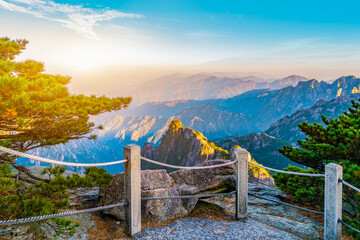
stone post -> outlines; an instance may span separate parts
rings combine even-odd
[[[138,145],[130,144],[124,147],[124,159],[128,160],[124,165],[125,200],[127,204],[125,207],[125,229],[128,234],[132,236],[141,232],[141,171],[140,148]]]
[[[242,219],[246,219],[248,216],[248,162],[251,158],[250,153],[245,149],[234,147],[232,151],[231,157],[233,161],[238,159],[238,161],[235,166],[236,166],[236,192],[237,190],[236,197],[236,218],[237,220]]]
[[[342,218],[342,183],[337,180],[343,177],[343,170],[342,166],[334,163],[330,163],[325,166],[325,204],[324,235],[324,239],[329,240],[341,240],[342,236],[342,226],[337,220]]]

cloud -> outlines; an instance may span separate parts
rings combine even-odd
[[[0,0],[0,7],[10,11],[29,14],[39,18],[47,19],[49,21],[61,23],[63,26],[73,30],[83,35],[88,38],[95,39],[99,39],[94,30],[94,28],[99,22],[108,21],[115,19],[122,19],[126,18],[131,19],[137,19],[145,17],[139,14],[125,13],[119,11],[106,9],[96,10],[84,7],[80,5],[61,4],[48,0]]]

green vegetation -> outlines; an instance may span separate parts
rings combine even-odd
[[[83,138],[96,139],[95,135],[86,135],[96,128],[93,123],[88,122],[89,116],[120,109],[130,104],[131,98],[111,98],[70,94],[66,86],[70,81],[70,77],[45,73],[44,64],[33,60],[18,62],[13,60],[24,50],[28,42],[24,40],[11,40],[7,38],[0,38],[0,145],[23,152],[40,147],[64,143],[70,140]],[[87,187],[104,185],[110,182],[112,177],[102,169],[87,169],[85,178],[75,174],[65,178],[62,174],[66,168],[58,167],[45,169],[43,178],[33,175],[29,169],[23,166],[18,166],[15,161],[16,157],[2,153],[0,157],[0,218],[3,220],[57,213],[62,209],[66,208],[69,204],[66,190],[82,186]],[[77,224],[65,219],[57,219],[50,221],[36,224],[47,224],[54,223],[58,234],[66,233],[68,235],[74,234]],[[14,175],[10,166],[17,170],[18,174]],[[33,227],[38,231],[41,227]]]
[[[248,150],[251,154],[251,155],[257,162],[265,164],[266,166],[278,169],[282,169],[286,167],[290,164],[296,164],[279,153],[278,149],[290,143],[280,139],[272,137],[264,133],[251,133],[240,137],[228,137],[214,142],[223,149],[230,150],[234,146],[239,145]],[[298,165],[300,167],[302,166]]]
[[[43,170],[41,174],[47,176],[48,181],[16,181],[14,178],[15,176],[9,164],[5,163],[0,165],[0,219],[12,219],[59,213],[60,210],[70,206],[68,190],[83,187],[91,187],[110,184],[113,176],[105,172],[105,169],[91,168],[87,168],[85,177],[77,174],[73,174],[64,178],[65,167],[48,167]],[[38,226],[40,224],[47,224],[56,229],[56,235],[60,236],[64,234],[72,236],[79,224],[70,220],[62,218],[58,218],[51,221],[31,223],[32,233],[40,239],[43,234]]]
[[[299,145],[302,149],[285,146],[279,150],[283,155],[296,162],[312,168],[306,171],[313,173],[320,173],[324,172],[325,164],[333,162],[342,165],[344,169],[344,180],[359,188],[360,186],[360,99],[357,101],[352,100],[352,106],[347,109],[349,110],[335,119],[322,116],[324,126],[317,123],[311,124],[304,122],[298,125],[302,132],[307,135],[305,141],[298,141]],[[283,190],[295,197],[296,200],[303,203],[315,203],[322,206],[323,202],[323,182],[313,178],[306,178],[294,176],[288,176],[277,173],[274,178],[277,185]],[[360,229],[360,194],[344,186],[344,206],[343,211],[344,215],[344,219],[356,228]],[[304,172],[305,170],[295,167],[288,167],[293,171]],[[347,234],[351,234],[355,237],[360,237],[348,229]]]

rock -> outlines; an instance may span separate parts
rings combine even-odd
[[[197,198],[190,199],[182,199],[160,200],[142,200],[142,215],[143,219],[150,221],[164,221],[168,219],[172,219],[174,218],[186,216],[195,206],[197,202]],[[143,191],[142,194],[145,197],[151,197],[174,196],[180,196],[178,191],[174,188],[163,188],[161,189],[157,189],[153,190]]]
[[[93,188],[79,188],[74,191],[71,191],[71,196],[70,194],[69,198],[72,202],[71,201],[71,206],[91,207],[94,207],[98,205],[99,197],[99,187],[95,187]]]
[[[173,183],[173,179],[167,174],[166,170],[162,169],[163,170],[145,170],[141,171],[141,188],[144,190],[151,190],[159,188],[167,188],[172,187]]]
[[[177,220],[174,222],[165,226],[159,227],[150,227],[143,229],[141,233],[133,239],[146,239],[150,240],[155,239],[169,240],[176,239],[183,240],[187,239],[198,240],[225,239],[234,239],[238,240],[251,239],[274,240],[274,239],[281,240],[299,240],[301,239],[289,233],[269,226],[256,220],[250,219],[243,221],[227,221],[215,219],[211,219],[206,216],[199,218],[189,218]]]
[[[233,165],[223,167],[219,168],[196,170],[181,170],[175,171],[169,174],[174,181],[176,185],[181,185],[190,186],[192,194],[194,194],[211,191],[214,192],[220,192],[233,191],[235,188],[235,181],[234,170],[235,170]],[[228,160],[213,160],[209,161],[199,166],[205,166],[209,165],[222,164],[230,161]]]
[[[32,239],[32,234],[29,234],[30,225],[28,224],[23,224],[21,225],[17,225],[6,227],[0,228],[0,239],[12,239],[16,240],[25,239]]]
[[[235,189],[234,165],[230,165],[224,167],[211,169],[197,170],[181,170],[173,172],[169,174],[164,170],[143,170],[141,173],[141,182],[142,196],[147,197],[172,196],[195,195],[205,193],[214,193],[232,191]],[[198,198],[191,198],[187,199],[180,199],[142,200],[142,214],[143,220],[151,220],[162,221],[185,216],[193,210],[197,203]],[[99,191],[99,206],[107,205],[124,201],[124,173],[115,174],[111,184],[106,187],[101,187]],[[125,213],[123,207],[119,207],[105,210],[102,212],[113,216],[120,220],[125,220]],[[228,160],[211,160],[202,165],[222,164],[228,162]]]
[[[160,162],[183,166],[195,166],[203,163],[209,160],[216,159],[222,155],[226,155],[227,151],[223,150],[207,140],[207,138],[201,133],[190,128],[183,128],[183,125],[178,119],[171,121],[169,128],[163,137],[158,147],[154,147],[149,143],[145,143],[141,150],[141,155],[147,158],[150,158]],[[156,165],[145,162],[142,165],[143,169],[152,169],[163,168]],[[169,169],[171,172],[173,169]]]
[[[144,220],[156,219],[158,221],[162,221],[173,218],[182,217],[189,213],[196,205],[197,199],[190,200],[186,199],[177,199],[175,200],[160,200],[142,201],[142,216]],[[179,196],[179,191],[173,185],[173,180],[166,172],[166,170],[144,170],[141,174],[141,182],[142,196],[150,197],[167,196]],[[100,200],[99,205],[106,205],[124,201],[124,174],[120,173],[115,176],[112,182],[109,186],[100,188],[99,195]],[[102,211],[105,213],[113,216],[120,220],[124,220],[125,216],[124,207],[119,207],[117,208],[109,209]]]
[[[251,196],[249,196],[249,207],[248,205],[249,220],[254,220],[261,222],[278,229],[291,233],[303,239],[322,239],[317,230],[322,230],[323,228],[322,224],[304,215],[292,208],[281,204]],[[279,201],[287,197],[277,189],[270,188],[253,184],[249,184],[249,192],[260,196]],[[215,198],[201,200],[215,204],[223,208],[226,214],[234,216],[235,214],[235,197],[225,199]]]
[[[292,233],[305,239],[320,239],[319,233],[315,229],[313,224],[301,222],[278,216],[261,214],[251,214],[251,218],[270,225],[275,227]]]
[[[124,201],[124,173],[118,173],[120,174],[115,174],[111,184],[105,187],[100,187],[99,192],[99,206],[109,205],[112,204],[122,202]],[[124,207],[117,207],[109,209],[103,210],[103,214],[108,214],[114,216],[118,219],[120,220],[124,220],[125,216]]]

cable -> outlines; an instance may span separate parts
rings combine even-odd
[[[339,218],[338,220],[339,222],[347,227],[352,230],[358,233],[360,233],[360,230],[357,229],[344,222],[343,220]]]
[[[75,211],[71,211],[59,213],[58,214],[46,215],[34,217],[18,219],[2,221],[0,221],[0,226],[8,225],[12,225],[16,224],[33,222],[61,217],[74,215],[87,213],[116,207],[123,206],[127,205],[127,203],[116,203],[118,204],[113,204],[105,206],[98,207],[87,209]]]
[[[127,160],[114,161],[114,162],[99,163],[87,164],[79,163],[65,162],[53,160],[45,158],[39,157],[24,153],[14,150],[0,146],[0,151],[18,156],[42,162],[50,163],[51,164],[67,166],[84,167],[92,167],[105,166],[118,164],[127,162]]]
[[[171,168],[180,169],[209,169],[213,168],[222,167],[234,164],[238,161],[232,161],[227,163],[215,165],[206,166],[190,167],[180,166],[172,165],[155,161],[144,157],[141,157],[141,161],[142,160],[158,165]]]
[[[141,197],[142,200],[154,200],[171,199],[179,199],[194,198],[198,198],[211,197],[227,195],[231,195],[236,193],[236,191],[231,191],[233,192],[225,193],[208,194],[196,195],[192,195],[174,196],[168,196],[150,197]]]
[[[286,174],[298,175],[302,176],[317,177],[325,177],[325,174],[314,174],[304,173],[294,172],[286,171],[275,169],[268,167],[263,166],[249,161],[249,163],[258,167],[272,171]]]
[[[249,192],[248,194],[255,197],[266,200],[281,204],[287,206],[301,210],[317,214],[324,215],[324,212],[320,212],[311,210],[304,208],[294,205],[286,203],[279,201],[264,197],[253,194]]]
[[[360,192],[360,189],[348,183],[342,179],[339,179],[339,182],[341,182],[345,185],[353,189],[353,190],[357,190],[355,191]]]

